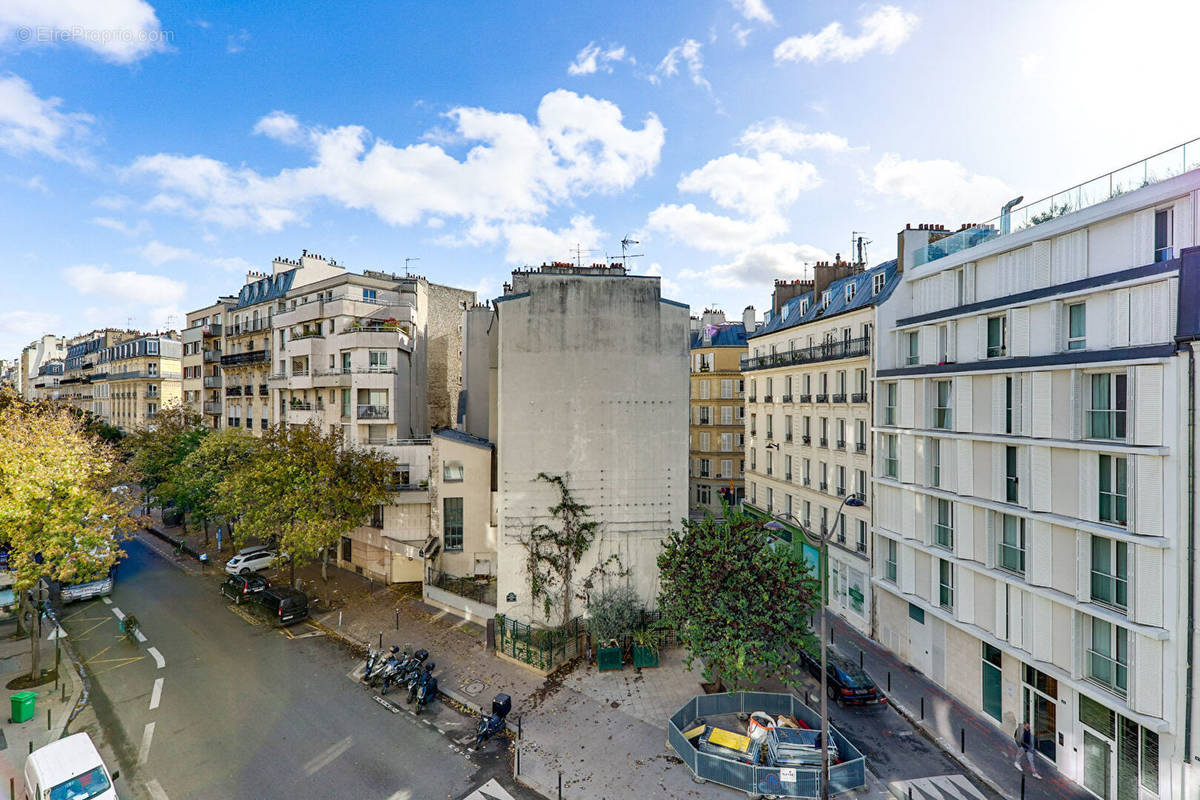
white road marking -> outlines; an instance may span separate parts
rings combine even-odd
[[[156,722],[149,722],[145,726],[141,744],[138,755],[138,765],[141,766],[147,762],[154,732]]]
[[[310,776],[327,766],[348,750],[352,746],[353,741],[352,737],[347,737],[342,740],[332,745],[309,761],[304,767],[305,774]]]
[[[112,605],[112,599],[106,596],[102,597],[102,601],[107,605]]]
[[[165,660],[161,653],[154,647],[149,647],[147,651],[154,659],[159,670],[165,667]]]
[[[467,796],[464,800],[514,800],[514,798],[493,778]]]
[[[116,616],[120,620],[124,620],[125,615],[119,607],[114,606],[110,609]]]
[[[147,639],[140,629],[138,629],[133,632],[135,637],[140,643],[146,643]]]
[[[146,787],[154,800],[169,800],[169,798],[157,780],[153,779],[146,783]]]
[[[158,708],[160,703],[164,679],[160,677],[155,680],[153,687],[149,708],[152,711]]]

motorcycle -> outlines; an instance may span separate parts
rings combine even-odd
[[[404,685],[415,675],[419,675],[421,665],[428,657],[428,650],[420,649],[410,656],[400,660],[386,671],[382,679],[381,695],[385,695],[393,686]]]
[[[492,706],[492,715],[481,718],[478,724],[477,733],[472,750],[478,750],[486,740],[506,728],[506,718],[511,709],[511,698],[506,694],[501,693],[494,698]]]
[[[430,663],[429,668],[430,671],[425,673],[425,677],[419,683],[416,695],[415,708],[415,714],[419,715],[422,709],[433,699],[438,695],[438,681],[436,677],[432,675],[432,669],[436,666]]]
[[[363,679],[369,686],[376,686],[384,679],[388,672],[396,668],[399,662],[408,656],[401,654],[398,647],[393,646],[386,656],[379,657],[373,665],[369,660]]]
[[[372,647],[368,647],[368,653],[363,674],[361,680],[365,683],[369,683],[372,675],[383,660],[383,650]]]
[[[407,702],[412,703],[416,697],[417,692],[421,685],[430,677],[432,670],[436,665],[431,662],[424,665],[424,669],[411,677],[408,683],[408,693]]]

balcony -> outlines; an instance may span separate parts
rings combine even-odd
[[[869,337],[854,339],[828,342],[777,354],[754,357],[743,357],[740,362],[742,372],[858,357],[865,357],[869,355]]]
[[[815,398],[816,403],[824,403],[828,402],[829,398],[828,393],[818,393]]]
[[[314,407],[312,403],[306,402],[291,402],[288,406],[289,410],[296,411],[312,411]]]
[[[320,338],[325,338],[325,335],[319,331],[309,331],[303,333],[289,336],[287,341],[297,341]]]
[[[221,376],[203,376],[203,388],[220,388],[222,384],[222,380]]]
[[[288,376],[285,372],[281,372],[277,373],[273,373],[268,376],[268,382],[285,382]]]
[[[845,403],[847,399],[847,395],[844,393],[837,393],[832,396],[832,403]]]
[[[766,403],[772,403],[773,401],[773,396],[769,394],[765,394],[763,398],[763,402]]]
[[[203,363],[220,363],[221,355],[220,351],[212,350],[203,350]]]
[[[845,486],[837,486],[836,489],[836,496],[841,497],[845,496]]]
[[[791,472],[787,472],[786,474],[785,472],[785,481],[790,482],[792,481],[792,474]]]
[[[856,551],[860,553],[866,553],[867,549],[866,542],[862,541],[857,541],[855,547]]]
[[[828,446],[828,439],[825,437],[820,437],[819,442],[819,446],[827,448]]]
[[[753,403],[757,402],[757,396],[753,394],[751,394],[748,398],[748,402]]]
[[[846,450],[846,444],[845,440],[838,439],[836,443],[836,449],[842,450]]]
[[[856,392],[851,395],[851,403],[864,403],[868,402],[868,394],[865,392]]]
[[[793,394],[783,394],[781,400],[784,403],[791,403],[793,400]]]
[[[860,441],[855,444],[855,448],[856,452],[861,453],[866,453],[866,444],[864,441]]]
[[[268,363],[270,358],[270,351],[264,349],[241,353],[224,355],[221,356],[221,364],[226,367],[231,366],[254,365],[252,364]]]
[[[789,433],[785,434],[785,442],[792,442],[793,440],[793,434],[789,432]]]
[[[806,393],[808,394],[803,394],[799,395],[799,403],[812,403],[812,397],[811,393]]]
[[[756,428],[752,427],[750,430],[749,435],[752,437],[756,436]]]
[[[712,368],[709,364],[702,364],[699,368],[699,372],[710,372]]]
[[[361,404],[357,406],[357,418],[362,419],[387,419],[390,414],[390,409],[388,406],[374,405],[363,405]]]
[[[812,436],[806,434],[801,437],[801,440],[804,445],[811,445]]]
[[[701,417],[698,422],[699,425],[708,425],[712,424],[711,418],[706,417]]]
[[[802,486],[807,487],[811,486],[811,478],[807,476],[803,477],[801,482]],[[807,521],[806,524],[807,527]]]
[[[825,492],[827,491],[828,487],[827,481],[821,481],[819,484],[820,491]]]
[[[220,337],[223,333],[223,327],[221,323],[211,323],[201,327],[202,336],[207,337]]]
[[[225,336],[239,336],[271,329],[271,322],[270,318],[264,318],[230,326],[225,329]]]
[[[267,384],[260,384],[258,387],[258,392],[259,396],[269,396],[269,390]]]
[[[214,415],[219,416],[222,412],[222,403],[219,401],[208,401],[203,403],[203,414]]]
[[[240,386],[225,387],[225,397],[239,397],[243,396],[242,387]]]

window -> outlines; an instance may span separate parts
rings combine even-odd
[[[846,467],[838,465],[836,473],[837,478],[836,483],[836,492],[838,496],[844,496],[846,493]]]
[[[699,380],[700,398],[705,400],[710,399],[710,385],[708,380]]]
[[[1013,503],[1018,503],[1017,447],[1013,446],[1006,446],[1005,450],[1006,460],[1005,494],[1006,502]]]
[[[1025,529],[1025,518],[1009,515],[1000,515],[1000,529],[997,541],[997,567],[1021,575],[1025,573],[1026,550]]]
[[[750,454],[750,470],[757,470],[756,459],[756,452],[757,452],[755,448],[751,448],[749,452]]]
[[[867,429],[866,420],[861,419],[856,421],[856,439],[855,443],[856,449],[860,452],[865,452],[867,439]]]
[[[886,278],[885,274],[880,273],[873,276],[872,290],[875,295],[879,294],[885,286]]]
[[[805,457],[802,461],[802,483],[806,486],[810,485],[811,481],[811,460]]]
[[[723,406],[721,409],[721,425],[729,425],[733,424],[733,408],[730,406]]]
[[[722,433],[720,436],[720,448],[722,452],[730,452],[733,448],[733,435],[729,433]]]
[[[954,602],[954,566],[950,561],[943,559],[939,559],[939,603],[942,608],[948,610],[953,610]]]
[[[711,440],[711,436],[708,432],[704,432],[699,435],[700,443],[700,450],[706,452],[710,450]]]
[[[766,460],[766,474],[769,476],[773,475],[773,452],[769,449],[765,452]]]
[[[955,291],[956,305],[961,307],[965,302],[964,279],[964,270],[961,268],[954,271],[955,281]]]
[[[832,297],[832,292],[829,290],[825,290],[822,295],[822,309],[826,309],[830,304]]]
[[[1109,688],[1122,696],[1126,694],[1128,687],[1129,653],[1128,648],[1128,633],[1126,629],[1103,620],[1092,618],[1090,628],[1090,647],[1087,654],[1087,676],[1092,680]]]
[[[1086,348],[1086,307],[1084,303],[1078,303],[1067,306],[1068,324],[1068,333],[1067,346],[1068,350],[1081,350]]]
[[[769,513],[773,511],[773,488],[768,486],[767,491],[766,509]]]
[[[845,287],[845,299],[848,304],[854,297],[856,290],[856,286],[854,282],[850,282]]]
[[[1014,420],[1014,378],[1008,375],[1005,379],[1005,433],[1010,434],[1014,432],[1013,422]]]
[[[951,361],[949,351],[949,329],[947,325],[941,325],[937,327],[938,355],[937,359],[939,364],[949,363]]]
[[[349,374],[351,371],[351,352],[347,351],[343,351],[341,354],[341,359],[342,363],[341,365],[343,374]],[[284,371],[281,363],[281,372]]]
[[[792,480],[792,455],[785,455],[785,478],[788,482]]]
[[[866,495],[867,487],[867,474],[865,470],[856,470],[856,487],[855,492],[859,495],[859,499],[866,503],[867,499]]]
[[[730,478],[734,477],[732,471],[732,459],[725,459],[721,461],[721,473],[719,477]]]
[[[1099,458],[1099,517],[1101,521],[1123,526],[1128,524],[1127,458],[1123,457],[1101,454]]]
[[[905,362],[906,365],[915,365],[919,363],[919,332],[915,331],[906,334],[907,342],[907,352]]]
[[[384,505],[376,505],[372,507],[370,526],[381,529],[384,527]]]
[[[883,424],[888,425],[896,425],[896,419],[898,385],[894,382],[885,384],[885,399]]]
[[[855,545],[858,552],[862,553],[866,553],[867,531],[867,523],[863,520],[857,520],[857,536]]]
[[[722,379],[720,387],[720,396],[724,399],[731,399],[733,395],[733,381],[730,379]]]
[[[811,513],[811,502],[807,500],[803,500],[803,522],[806,527],[810,527]]]
[[[1168,208],[1156,212],[1154,224],[1154,261],[1157,263],[1171,259],[1173,255],[1172,241],[1173,237],[1173,209]]]
[[[362,292],[364,300],[370,301],[374,301],[376,298],[376,290],[374,289],[363,288]]]
[[[1087,413],[1086,436],[1093,439],[1126,439],[1127,393],[1127,376],[1123,373],[1101,373],[1090,375],[1089,407]]]
[[[700,459],[700,477],[710,477],[711,463],[709,459]]]
[[[458,482],[464,480],[464,468],[462,462],[458,461],[445,461],[443,468],[443,481]]]
[[[895,434],[889,434],[882,437],[884,454],[884,476],[894,479],[898,477],[897,438]]]
[[[837,421],[837,445],[839,449],[844,449],[846,442],[846,423],[845,419],[839,418]]]
[[[785,423],[785,440],[789,442],[793,440],[793,430],[792,415],[785,415],[784,419]]]
[[[697,502],[702,505],[707,505],[711,503],[711,487],[708,485],[699,485],[697,488]]]
[[[928,439],[928,459],[930,466],[930,474],[929,479],[931,487],[940,487],[941,468],[940,449],[940,439]]]
[[[699,421],[698,419],[699,424],[704,425],[710,424],[711,419],[710,412],[710,407],[702,406],[698,407]]]
[[[1006,356],[1006,333],[1007,321],[1005,316],[1001,315],[987,318],[987,344],[986,357],[990,358]]]
[[[935,500],[934,539],[934,545],[953,551],[954,545],[953,516],[953,506],[950,500],[939,498]]]
[[[1127,543],[1092,535],[1091,540],[1091,601],[1124,611],[1127,607],[1128,547]]]
[[[933,427],[941,429],[952,429],[952,382],[948,380],[934,381],[935,397]]]
[[[387,368],[387,351],[373,351],[369,351],[369,366],[373,369]]]
[[[463,551],[463,507],[464,499],[460,497],[444,497],[443,502],[443,546],[446,551]]]

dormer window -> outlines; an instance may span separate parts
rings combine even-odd
[[[856,290],[856,284],[852,282],[846,285],[845,290],[845,299],[847,303],[851,301],[854,298]]]
[[[800,302],[800,315],[807,313],[809,304],[808,298],[803,298]]]
[[[822,308],[824,309],[828,308],[832,298],[832,291],[826,290],[822,295]]]
[[[885,274],[881,273],[873,276],[873,294],[879,294],[885,286],[886,278]]]

